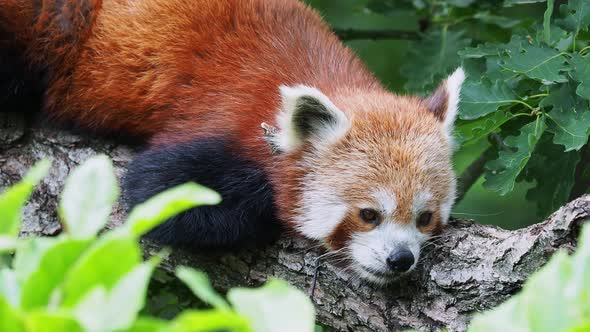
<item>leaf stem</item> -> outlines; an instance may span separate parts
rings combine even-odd
[[[512,118],[513,116],[513,118],[521,116],[534,116],[533,114],[529,113],[515,113],[517,114],[513,114]]]
[[[532,111],[536,111],[536,109],[527,103],[523,101],[519,100],[509,100],[510,102],[517,103],[521,104],[525,106]]]
[[[546,93],[542,93],[544,94],[540,94],[528,96],[525,98],[530,99],[544,97],[548,96],[550,94]]]
[[[585,52],[586,51],[590,50],[590,46],[587,46],[583,48],[579,51],[579,54],[581,54]]]
[[[550,23],[554,8],[554,0],[547,0],[547,8],[544,14],[543,27],[545,44],[550,45],[551,39],[551,32]]]

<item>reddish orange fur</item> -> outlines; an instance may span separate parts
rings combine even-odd
[[[141,138],[153,145],[165,145],[202,137],[221,135],[233,138],[235,151],[262,166],[270,173],[282,219],[289,220],[300,202],[302,176],[308,171],[299,164],[303,150],[282,157],[270,158],[270,148],[261,136],[260,122],[273,123],[280,104],[279,85],[305,84],[319,89],[350,117],[363,124],[352,127],[350,135],[354,138],[372,126],[384,126],[400,139],[409,132],[439,135],[443,141],[437,120],[427,109],[432,106],[419,99],[392,95],[385,90],[352,52],[341,43],[315,11],[296,0],[149,0],[135,1],[113,0],[42,0],[36,8],[31,0],[0,0],[0,20],[5,20],[0,28],[14,32],[14,44],[24,49],[32,69],[47,73],[48,83],[45,98],[45,111],[57,120],[72,121],[86,129],[121,131]],[[424,165],[415,165],[415,174],[409,174],[405,190],[410,191],[421,184],[446,177],[448,172],[432,172],[430,178],[415,177]],[[378,180],[389,185],[391,174],[380,170],[376,179],[370,171],[365,174],[368,186]],[[417,152],[411,150],[393,156],[413,166]],[[399,217],[409,223],[407,197],[401,196]],[[365,198],[367,188],[359,187],[350,194],[350,200]],[[355,222],[351,217],[344,227],[363,228],[350,225]],[[346,160],[333,160],[328,162],[346,165]],[[347,140],[336,149],[346,149]],[[383,120],[393,113],[398,114],[395,118]],[[445,142],[439,150],[446,152]]]
[[[72,22],[80,32],[78,44],[58,49],[55,45],[63,39],[64,33],[51,23],[53,1],[44,0],[42,13],[35,25],[35,31],[22,33],[25,44],[32,38],[49,38],[28,43],[29,62],[42,65],[58,71],[52,75],[46,97],[46,110],[58,119],[75,119],[78,125],[92,129],[122,130],[150,139],[157,144],[175,142],[201,135],[207,136],[223,130],[251,143],[260,135],[255,129],[263,121],[271,121],[279,104],[277,85],[301,83],[315,86],[330,96],[339,86],[367,89],[379,86],[357,58],[343,46],[314,11],[295,0],[250,0],[228,1],[190,0],[148,0],[133,2],[112,0],[90,1],[95,9],[86,22]],[[26,0],[4,1],[3,10],[8,12],[17,2],[25,13],[21,21],[30,16]],[[63,7],[79,7],[78,1],[70,0]],[[57,64],[63,65],[72,71],[56,70]],[[26,26],[26,22],[19,22],[16,26]]]

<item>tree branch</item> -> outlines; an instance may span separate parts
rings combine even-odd
[[[333,30],[339,38],[345,41],[350,40],[366,39],[371,40],[389,39],[408,40],[417,40],[421,39],[420,34],[414,31],[392,30],[375,30],[345,29],[341,29],[337,28]]]
[[[464,220],[453,220],[442,236],[427,246],[418,269],[386,288],[377,288],[349,276],[336,266],[322,261],[313,299],[316,306],[318,322],[341,331],[386,331],[412,328],[429,331],[447,328],[451,331],[464,331],[472,314],[495,306],[516,292],[528,276],[546,262],[551,253],[560,248],[573,248],[582,222],[590,217],[590,196],[584,196],[560,209],[545,222],[515,231],[509,231]],[[24,211],[23,235],[37,234],[54,235],[62,228],[57,220],[57,202],[66,176],[71,169],[93,154],[105,153],[113,159],[117,175],[121,176],[133,154],[129,148],[100,140],[86,138],[34,125],[32,128],[15,118],[0,114],[0,190],[21,178],[34,162],[43,157],[52,157],[53,166],[49,174],[38,187]],[[191,253],[176,249],[161,265],[164,270],[171,271],[177,265],[194,266],[208,273],[216,287],[221,290],[244,285],[258,285],[271,276],[282,278],[305,291],[311,287],[317,259],[322,252],[306,240],[286,236],[277,243],[264,249],[246,249],[235,252]],[[118,205],[114,210],[109,227],[117,227],[124,219],[124,211]],[[150,255],[161,250],[156,244],[144,242],[145,254]]]
[[[587,145],[581,148],[580,154],[581,158],[575,170],[574,177],[574,185],[570,193],[569,199],[572,200],[581,196],[586,193],[590,186],[590,177],[586,173],[590,166],[590,153],[589,148]]]
[[[463,199],[466,194],[476,181],[480,178],[484,171],[484,167],[487,162],[492,159],[495,149],[493,146],[490,146],[462,172],[459,176],[457,180],[458,185],[456,203],[458,203]]]
[[[457,193],[456,204],[460,202],[464,198],[466,194],[473,185],[482,175],[485,169],[485,164],[489,161],[497,157],[496,151],[498,150],[511,151],[509,147],[505,145],[501,136],[496,133],[491,133],[486,137],[491,145],[460,174],[457,180],[458,184]]]

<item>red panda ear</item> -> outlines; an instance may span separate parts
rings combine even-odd
[[[428,110],[434,114],[442,123],[446,132],[451,136],[453,129],[453,125],[456,118],[460,94],[461,86],[465,78],[464,70],[460,67],[446,79],[445,79],[433,94],[426,99]]]
[[[318,90],[307,86],[300,85],[293,87],[281,86],[280,91],[282,98],[282,108],[278,116],[278,131],[274,136],[274,145],[282,152],[289,152],[299,147],[305,142],[309,142],[312,144],[319,144],[325,142],[332,142],[338,140],[345,134],[349,127],[349,121],[345,114],[332,103],[329,98]]]

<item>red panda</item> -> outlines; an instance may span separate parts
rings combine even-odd
[[[428,98],[393,94],[384,88],[349,49],[343,45],[313,9],[296,0],[0,0],[0,30],[3,63],[23,65],[23,69],[15,70],[37,78],[42,87],[43,112],[58,122],[70,122],[85,130],[130,135],[144,141],[145,149],[130,165],[124,181],[125,198],[131,207],[166,189],[191,180],[215,189],[224,197],[221,205],[195,208],[173,218],[151,232],[150,236],[166,244],[196,248],[233,247],[261,243],[274,237],[281,227],[319,242],[344,256],[354,273],[379,284],[416,267],[422,244],[446,224],[455,196],[455,177],[451,165],[452,145],[451,135],[464,74],[459,68]]]

